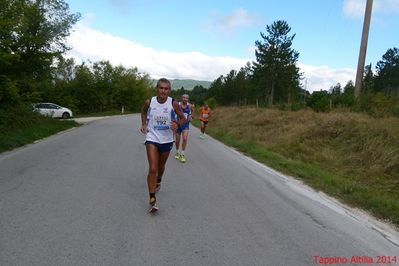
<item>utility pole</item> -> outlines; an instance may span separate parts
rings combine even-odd
[[[364,19],[362,36],[360,49],[358,62],[356,78],[355,87],[355,98],[358,98],[360,94],[361,90],[362,83],[364,71],[367,46],[368,37],[370,24],[373,0],[367,0]]]

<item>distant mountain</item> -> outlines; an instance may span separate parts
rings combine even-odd
[[[176,90],[181,88],[182,87],[187,90],[191,90],[196,86],[202,86],[205,88],[209,88],[212,82],[210,81],[206,81],[187,79],[170,79],[172,89]],[[157,80],[153,79],[152,82],[155,87]]]

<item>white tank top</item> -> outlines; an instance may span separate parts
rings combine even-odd
[[[166,101],[162,104],[157,101],[157,97],[155,96],[151,98],[151,99],[149,108],[147,112],[148,123],[147,127],[148,131],[146,135],[146,141],[150,141],[162,144],[165,143],[170,143],[174,141],[173,135],[173,131],[170,126],[171,122],[175,120],[175,114],[174,109],[172,103],[172,98],[168,97]]]

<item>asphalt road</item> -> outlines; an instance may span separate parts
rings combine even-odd
[[[199,139],[197,128],[190,131],[186,165],[176,161],[171,153],[167,166],[162,188],[158,195],[160,211],[155,215],[148,214],[148,200],[146,180],[147,166],[143,136],[139,132],[139,115],[130,115],[99,120],[54,136],[11,152],[0,154],[0,265],[319,265],[328,257],[338,257],[347,265],[353,256],[368,256],[375,264],[379,256],[398,256],[398,262],[391,265],[399,265],[399,244],[397,232],[370,221],[368,217],[359,215],[294,181],[259,164],[209,137],[203,140]]]

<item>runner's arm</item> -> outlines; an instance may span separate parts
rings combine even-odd
[[[141,115],[141,119],[142,125],[140,131],[144,134],[148,133],[147,132],[147,115],[150,103],[150,101],[148,98],[144,103],[144,104],[142,108]]]
[[[173,101],[173,106],[174,110],[177,115],[179,119],[179,121],[177,122],[175,122],[178,126],[182,126],[183,124],[187,122],[187,121],[177,101]]]

